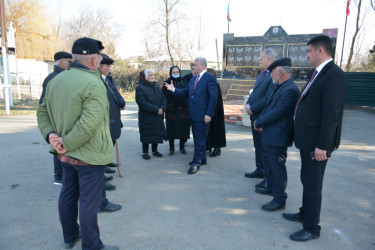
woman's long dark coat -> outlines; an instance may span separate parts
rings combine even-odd
[[[166,132],[168,140],[180,139],[184,139],[186,140],[190,138],[190,124],[188,112],[188,98],[184,96],[178,96],[174,95],[169,91],[168,91],[164,85],[163,90],[165,94],[167,99],[167,109],[165,114],[166,122]],[[181,89],[185,89],[189,83],[180,77],[176,78],[169,77],[166,81],[169,85],[173,79],[174,88]]]
[[[224,109],[221,90],[219,83],[218,85],[217,83],[218,91],[218,97],[214,115],[211,120],[210,125],[209,131],[206,143],[206,148],[208,149],[215,148],[219,148],[226,147],[226,134],[225,130]]]
[[[136,89],[136,101],[138,105],[139,109],[138,114],[138,123],[140,135],[140,141],[143,143],[163,143],[163,140],[165,137],[164,116],[157,113],[161,107],[165,112],[167,105],[166,98],[162,91],[160,87],[156,82],[152,83],[145,81],[140,81]]]

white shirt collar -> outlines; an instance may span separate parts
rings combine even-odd
[[[202,72],[198,74],[200,78],[202,77],[205,72],[207,72],[207,70],[206,70],[202,71]]]
[[[318,73],[323,69],[323,67],[331,61],[334,59],[331,59],[333,58],[329,59],[320,64],[316,69]]]

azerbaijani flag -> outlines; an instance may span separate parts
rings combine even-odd
[[[231,22],[231,20],[229,10],[229,6],[230,2],[228,2],[228,6],[227,15],[227,21],[230,22]],[[349,1],[350,1],[351,0],[349,0]]]
[[[347,0],[347,2],[346,15],[349,16],[350,15],[350,11],[349,7],[351,2],[351,0]],[[229,6],[227,7],[229,8]],[[229,9],[228,10],[229,13]]]

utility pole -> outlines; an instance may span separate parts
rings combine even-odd
[[[3,65],[3,74],[4,84],[3,89],[4,87],[5,101],[5,110],[7,115],[11,114],[10,113],[10,101],[9,103],[10,98],[9,93],[10,87],[9,80],[8,76],[9,76],[8,72],[9,72],[8,66],[7,55],[7,37],[6,32],[7,30],[5,20],[5,9],[4,0],[0,0],[0,12],[1,32],[1,49]]]

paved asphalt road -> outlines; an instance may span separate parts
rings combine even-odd
[[[322,233],[319,239],[303,243],[290,241],[287,236],[302,228],[300,224],[287,221],[282,218],[283,211],[265,212],[259,208],[272,198],[254,193],[254,185],[260,180],[244,178],[244,173],[254,169],[254,155],[250,128],[234,125],[227,125],[227,147],[223,149],[220,157],[211,159],[196,175],[187,175],[188,163],[192,158],[193,143],[190,139],[187,144],[188,155],[183,155],[178,152],[173,156],[168,156],[168,143],[158,146],[165,157],[148,161],[142,160],[137,121],[137,105],[131,102],[122,113],[124,127],[119,143],[123,179],[115,175],[112,183],[117,186],[117,190],[106,193],[110,201],[122,204],[122,210],[114,213],[100,213],[98,217],[102,241],[106,244],[116,244],[122,249],[307,249],[375,249],[375,113],[351,109],[345,110],[342,145],[329,161],[325,176],[321,219]],[[35,115],[0,117],[0,249],[63,249],[63,240],[57,209],[60,186],[53,185],[53,157],[47,152],[49,147],[39,133]],[[294,147],[289,149],[287,161],[288,177],[288,198],[285,212],[296,212],[301,204],[302,189],[299,177],[300,162],[298,152]],[[80,243],[74,249],[81,249]]]

